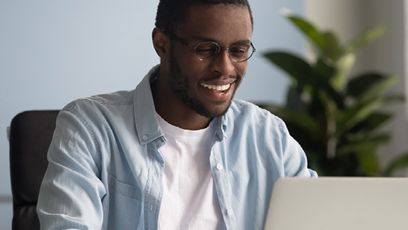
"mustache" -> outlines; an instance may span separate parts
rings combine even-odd
[[[243,77],[243,75],[236,74],[238,75],[228,75],[226,76],[222,75],[211,77],[205,78],[201,80],[207,81],[220,80],[226,81],[227,80],[232,80],[236,81],[237,80],[241,80]]]

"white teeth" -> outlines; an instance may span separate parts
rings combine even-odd
[[[209,85],[202,83],[201,85],[207,88],[219,91],[224,91],[230,88],[231,84],[223,85]]]

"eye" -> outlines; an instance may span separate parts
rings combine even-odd
[[[209,57],[218,53],[219,52],[219,48],[215,43],[209,42],[203,42],[196,46],[195,51],[197,55],[205,57]]]
[[[230,52],[233,54],[241,55],[242,54],[248,53],[249,47],[250,46],[243,46],[239,45],[241,46],[234,46],[230,48]]]

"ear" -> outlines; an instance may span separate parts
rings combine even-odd
[[[157,27],[153,29],[152,36],[153,45],[159,57],[164,58],[169,53],[170,45],[169,38],[165,35],[163,31],[162,31]]]

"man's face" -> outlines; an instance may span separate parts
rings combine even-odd
[[[176,40],[172,40],[170,52],[170,58],[169,62],[170,70],[168,82],[171,89],[176,96],[178,98],[191,109],[197,113],[208,118],[212,118],[224,114],[228,109],[236,90],[241,82],[246,70],[247,62],[235,62],[231,60],[226,49],[239,42],[245,42],[250,43],[252,34],[252,27],[249,13],[247,8],[230,5],[219,4],[210,6],[195,5],[189,8],[185,22],[175,33],[179,37],[188,42],[190,46],[194,47],[201,42],[208,41],[213,41],[219,44],[222,50],[217,57],[207,60],[199,60],[195,54],[193,49],[181,43]]]

